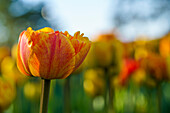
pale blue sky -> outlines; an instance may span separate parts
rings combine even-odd
[[[50,11],[51,15],[58,17],[59,20],[58,21],[61,28],[61,30],[67,30],[72,34],[77,31],[79,31],[84,32],[86,36],[92,36],[99,32],[110,30],[112,27],[110,17],[111,19],[110,11],[111,13],[110,6],[111,0],[58,0],[56,1],[51,1],[51,4],[48,4],[52,7],[55,7]],[[51,9],[50,7],[49,10]]]
[[[114,27],[115,27],[113,18],[117,11],[122,9],[117,5],[120,0],[36,0],[36,4],[39,1],[44,1],[48,12],[50,16],[49,20],[47,19],[53,26],[58,25],[60,29],[60,30],[64,31],[66,30],[73,35],[76,31],[80,31],[82,32],[91,39],[97,34],[98,34],[111,31]],[[121,40],[127,41],[132,40],[134,40],[136,37],[145,35],[151,38],[159,38],[170,30],[170,22],[166,13],[161,15],[157,18],[153,20],[141,21],[133,21],[128,24],[123,26],[119,28],[119,31],[121,35]],[[136,13],[142,15],[143,17],[147,17],[155,11],[152,6],[157,2],[151,1],[143,0],[141,1],[137,1],[129,4],[130,5],[125,5],[125,9],[124,12],[131,13]],[[33,2],[35,0],[26,0],[28,4]],[[155,7],[159,7],[159,3],[157,3]],[[126,16],[123,18],[127,18]]]

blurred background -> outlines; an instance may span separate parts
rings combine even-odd
[[[170,0],[81,0],[0,0],[0,113],[38,113],[41,89],[41,82],[39,78],[28,77],[20,73],[16,66],[16,56],[18,38],[20,33],[30,27],[31,27],[35,30],[45,27],[50,27],[55,30],[64,31],[68,31],[72,36],[76,31],[80,31],[86,35],[93,43],[90,51],[86,59],[76,72],[72,73],[67,79],[61,80],[52,80],[50,95],[48,112],[51,113],[169,113],[170,101],[170,23]]]

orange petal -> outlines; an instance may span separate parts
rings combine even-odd
[[[83,34],[80,35],[80,32],[77,32],[75,33],[73,38],[70,38],[70,40],[75,50],[75,56],[76,54],[75,58],[76,60],[75,65],[75,69],[73,70],[76,70],[84,60],[87,54],[90,49],[91,45],[91,43],[88,39],[87,37],[83,37]]]
[[[28,74],[28,70],[27,72],[26,70],[21,59],[20,52],[20,47],[21,39],[25,31],[23,31],[20,35],[18,47],[17,56],[17,66],[20,71],[21,72],[26,75],[30,76],[32,75]]]
[[[73,70],[75,66],[75,51],[71,43],[67,37],[60,33],[53,33],[49,34],[41,32],[36,38],[40,39],[33,47],[32,45],[33,52],[30,57],[29,62],[29,66],[31,73],[35,76],[39,76],[46,79],[56,79],[65,78],[70,75]]]

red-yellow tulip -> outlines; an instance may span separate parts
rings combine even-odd
[[[46,79],[62,79],[68,77],[72,72],[76,70],[83,61],[85,58],[91,46],[91,43],[87,37],[83,37],[84,34],[80,34],[80,32],[76,32],[73,37],[67,33],[69,32],[64,32],[54,31],[53,29],[46,27],[42,29],[36,31],[32,30],[33,29],[29,27],[26,31],[24,31],[20,34],[19,39],[17,58],[17,64],[20,71],[25,74],[29,76],[33,76],[40,77]]]

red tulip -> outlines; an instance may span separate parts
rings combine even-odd
[[[83,37],[83,34],[80,35],[80,32],[76,32],[73,37],[66,32],[63,33],[58,31],[54,31],[53,29],[46,27],[42,29],[36,31],[32,30],[33,29],[29,27],[26,31],[24,31],[20,34],[19,39],[17,58],[17,64],[20,71],[25,74],[29,76],[33,76],[40,77],[46,79],[62,79],[68,77],[72,72],[76,70],[83,61],[85,58],[91,46],[91,43],[87,37]]]
[[[119,76],[120,77],[120,81],[122,85],[126,84],[127,81],[131,74],[139,68],[139,62],[132,59],[125,59],[124,62],[122,69]]]

